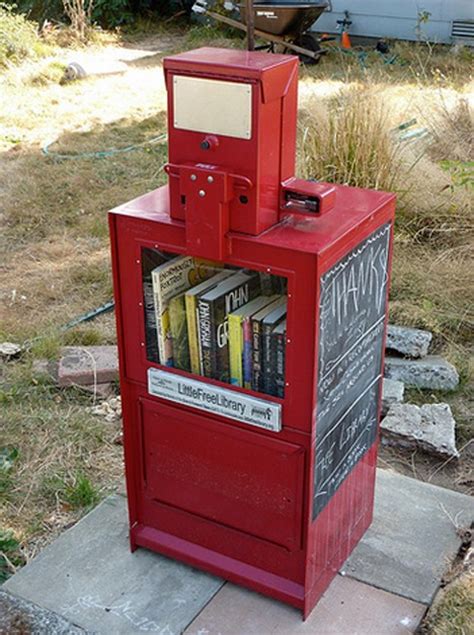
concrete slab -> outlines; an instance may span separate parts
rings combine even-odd
[[[460,539],[456,531],[456,527],[469,527],[474,517],[474,499],[462,494],[432,485],[385,470],[378,469],[377,476],[375,510],[373,523],[342,569],[343,573],[358,580],[421,603],[430,604],[439,585],[443,573],[460,547]]]
[[[426,611],[425,606],[372,587],[352,579],[337,576],[307,620],[303,622],[299,611],[275,601],[227,583],[186,630],[184,635],[313,635],[404,635],[414,632]]]
[[[0,634],[23,635],[83,635],[86,631],[75,626],[63,618],[54,613],[0,589]]]
[[[85,629],[98,633],[127,634],[146,631],[169,635],[181,633],[224,583],[221,580],[143,549],[131,554],[128,547],[126,501],[122,496],[112,496],[38,555],[35,559],[6,582],[4,588],[8,591],[55,612]]]
[[[419,606],[429,604],[437,588],[444,570],[461,544],[455,527],[468,526],[474,516],[474,499],[384,470],[378,470],[375,515],[372,526],[343,568],[344,577],[339,577],[305,624],[300,621],[300,613],[286,606],[230,585],[222,587],[223,581],[143,549],[131,554],[128,549],[126,503],[122,496],[111,497],[58,539],[29,564],[6,582],[3,589],[54,612],[86,630],[101,634],[118,633],[158,632],[162,635],[179,635],[191,624],[205,630],[243,635],[275,633],[385,633],[409,633],[424,611]],[[206,625],[196,617],[218,592],[210,605],[217,613],[201,613],[213,617]],[[355,614],[360,620],[355,631]]]

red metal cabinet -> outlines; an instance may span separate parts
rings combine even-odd
[[[202,162],[194,143],[209,133],[174,129],[174,117],[170,116],[170,185],[149,193],[110,212],[110,222],[124,420],[124,442],[132,549],[140,545],[179,559],[298,607],[306,617],[372,520],[372,516],[381,379],[390,265],[394,196],[385,193],[293,180],[296,91],[294,58],[278,56],[277,71],[272,55],[231,52],[232,67],[208,49],[165,62],[170,83],[174,73],[208,73],[209,78],[223,75],[259,86],[256,70],[271,66],[277,87],[263,83],[258,90],[274,94],[280,121],[290,126],[288,147],[278,136],[277,174],[271,182],[276,197],[266,199],[273,212],[260,215],[259,162],[244,164],[237,155],[234,171],[229,154],[220,156],[225,166]],[[200,257],[208,239],[215,259],[212,231],[226,233],[218,236],[222,264],[280,276],[287,280],[287,318],[284,398],[274,397],[161,365],[147,358],[142,261],[143,248]],[[267,429],[176,398],[170,399],[151,390],[150,369],[162,370],[179,383],[193,379],[212,389],[260,400],[281,409],[280,429]],[[199,169],[200,188],[223,185],[206,179],[218,172],[246,177],[251,183],[239,182],[218,201],[205,195],[211,214],[220,217],[207,236],[199,217],[207,209],[193,199],[200,194],[185,182]],[[265,135],[258,118],[276,117],[254,106],[251,139],[238,141],[251,152],[254,135]],[[256,218],[244,217],[245,233],[237,221],[239,205],[250,205]],[[252,191],[247,203],[239,203],[242,183]],[[224,136],[219,145],[231,152],[233,140]],[[199,225],[189,233],[187,213]],[[311,202],[301,210],[300,192]],[[220,222],[227,213],[229,222],[224,230]],[[282,69],[288,59],[285,85]],[[215,55],[220,63],[208,68]],[[174,103],[171,87],[170,109]]]

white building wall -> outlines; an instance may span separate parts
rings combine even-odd
[[[452,28],[453,21],[473,22],[473,38],[466,38],[466,43],[474,44],[474,0],[331,0],[329,10],[322,14],[313,27],[318,32],[338,33],[337,20],[343,19],[345,10],[348,10],[352,21],[349,31],[349,35],[382,38],[390,38],[410,40],[418,39],[417,27],[418,23],[418,16],[425,11],[430,13],[428,21],[419,25],[422,39],[443,43],[453,43]]]

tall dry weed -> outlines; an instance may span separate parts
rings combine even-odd
[[[299,173],[304,177],[359,187],[392,191],[397,190],[402,174],[406,169],[406,164],[403,159],[404,148],[396,139],[390,125],[391,118],[388,106],[381,101],[370,87],[358,86],[342,90],[337,96],[329,100],[320,102],[313,100],[300,112],[300,132]]]
[[[444,100],[440,100],[425,119],[433,140],[430,149],[430,156],[435,160],[470,161],[474,160],[474,109],[466,98],[460,97],[453,106],[449,106]]]

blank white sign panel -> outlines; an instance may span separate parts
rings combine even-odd
[[[244,139],[251,139],[252,116],[251,85],[247,84],[183,76],[174,76],[174,127],[176,128],[211,134],[227,136]]]

